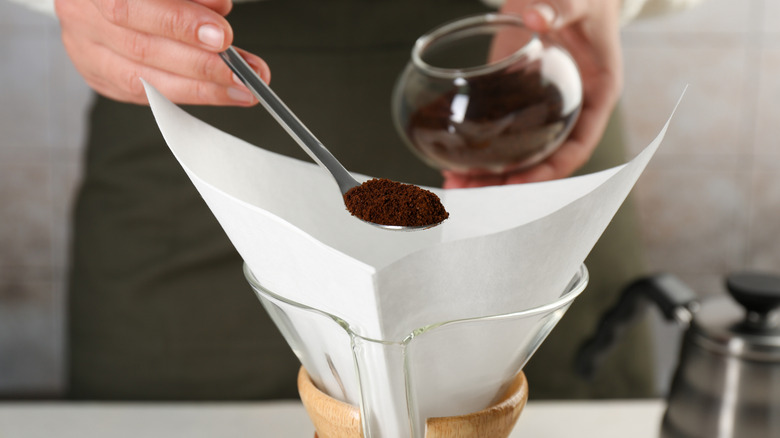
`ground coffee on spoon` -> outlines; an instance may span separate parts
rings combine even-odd
[[[351,214],[365,221],[383,225],[417,227],[437,224],[448,218],[449,214],[445,209],[437,195],[429,191],[414,185],[405,184],[382,178],[374,178],[350,189],[344,196],[345,205]]]

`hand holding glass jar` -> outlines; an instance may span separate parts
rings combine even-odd
[[[587,162],[601,139],[619,97],[622,86],[622,61],[619,36],[621,2],[617,0],[549,0],[542,2],[535,0],[507,0],[500,12],[519,16],[524,26],[555,46],[568,52],[576,63],[581,81],[581,106],[575,122],[560,144],[552,148],[552,153],[536,163],[511,166],[499,170],[496,165],[491,169],[483,166],[470,169],[441,166],[445,177],[445,187],[455,188],[542,181],[568,177]],[[494,52],[492,56],[500,56],[506,54]]]

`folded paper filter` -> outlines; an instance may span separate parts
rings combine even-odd
[[[248,275],[264,303],[319,388],[332,397],[360,407],[367,437],[423,437],[426,418],[467,414],[484,408],[497,398],[562,315],[587,279],[582,264],[662,141],[669,120],[655,140],[630,162],[601,172],[544,183],[449,190],[426,188],[438,194],[451,216],[441,225],[423,232],[392,232],[375,228],[354,218],[346,211],[339,190],[330,175],[316,165],[275,154],[227,134],[187,114],[146,83],[148,99],[165,140],[246,263]],[[371,177],[356,175],[359,182]]]

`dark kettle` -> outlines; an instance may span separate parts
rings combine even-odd
[[[575,367],[584,377],[591,375],[618,332],[636,316],[644,304],[652,303],[658,306],[665,318],[677,321],[685,330],[676,370],[667,397],[667,405],[661,428],[661,438],[759,438],[780,437],[780,276],[747,272],[729,275],[726,279],[726,294],[699,299],[693,291],[673,275],[665,274],[644,277],[626,288],[614,308],[605,313],[595,335],[584,344],[578,352]]]

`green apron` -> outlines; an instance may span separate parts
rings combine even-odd
[[[166,146],[148,107],[122,104],[98,96],[91,111],[84,180],[75,205],[72,262],[69,290],[69,396],[76,399],[194,400],[297,398],[295,380],[299,363],[244,280],[240,257]],[[389,100],[394,81],[407,61],[414,40],[427,30],[449,20],[488,9],[477,0],[434,1],[430,0],[267,0],[235,6],[228,18],[234,28],[237,46],[262,56],[271,67],[273,89],[348,168],[361,173],[432,186],[441,185],[441,175],[421,163],[402,144],[391,123]],[[533,397],[561,397],[597,395],[631,396],[648,394],[647,343],[624,342],[633,349],[618,353],[605,381],[594,386],[577,380],[571,370],[571,355],[619,287],[640,273],[631,219],[618,219],[594,252],[600,261],[588,262],[593,282],[527,368]],[[252,143],[280,153],[307,160],[304,153],[260,106],[252,108],[185,107],[196,117]],[[618,155],[599,168],[622,162]]]

